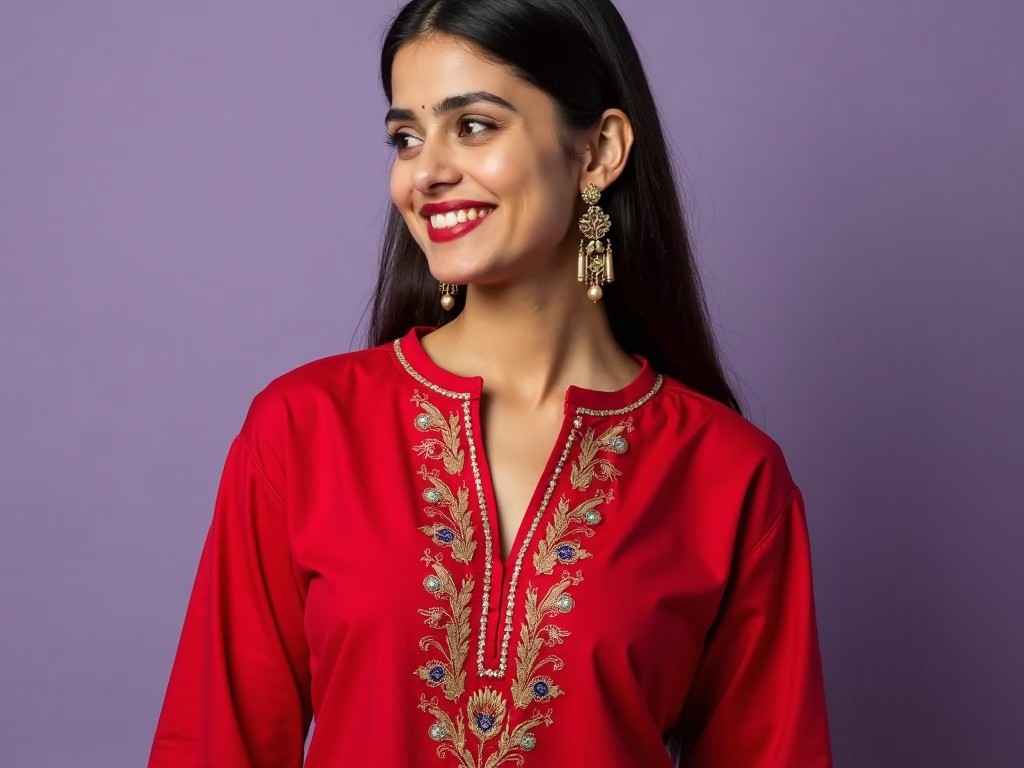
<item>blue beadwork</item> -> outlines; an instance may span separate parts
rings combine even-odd
[[[444,668],[438,665],[431,668],[428,673],[431,680],[436,683],[440,683],[444,679],[446,674]]]
[[[446,528],[442,528],[436,532],[436,536],[437,540],[442,543],[447,544],[451,543],[456,538],[456,534],[450,529]]]
[[[556,550],[556,554],[560,560],[566,561],[572,559],[576,553],[575,549],[570,545],[565,544],[560,546]]]
[[[547,683],[543,681],[537,681],[533,686],[533,692],[537,698],[543,698],[547,695],[549,691],[549,687]]]
[[[489,732],[494,727],[495,719],[489,715],[481,714],[476,719],[476,723],[480,730],[484,732]]]

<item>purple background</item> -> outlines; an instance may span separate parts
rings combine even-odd
[[[11,768],[139,766],[145,761],[226,449],[253,394],[272,377],[309,359],[351,348],[370,287],[387,192],[382,98],[376,84],[377,44],[392,3],[227,1],[7,0],[0,9],[0,763]],[[1019,765],[1024,748],[1024,527],[1019,483],[1024,466],[1024,301],[1024,163],[1020,2],[802,2],[620,0],[646,60],[677,154],[718,331],[752,417],[781,443],[808,500],[821,634],[837,764],[857,768]]]

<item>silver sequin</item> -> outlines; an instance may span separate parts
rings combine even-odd
[[[429,592],[434,593],[443,588],[443,584],[440,578],[434,575],[430,575],[424,579],[423,586]]]
[[[611,441],[610,448],[616,453],[621,455],[626,453],[629,446],[627,440],[621,436],[617,436]]]
[[[532,732],[527,732],[522,737],[520,744],[520,746],[523,750],[528,752],[533,750],[537,745],[537,740],[535,736]]]
[[[449,735],[447,728],[439,722],[436,722],[430,726],[429,733],[430,738],[436,741],[441,741],[447,738]]]
[[[424,491],[423,496],[425,500],[431,503],[435,504],[440,502],[442,498],[441,493],[437,489],[429,488]]]
[[[595,510],[590,510],[592,511],[587,512],[585,517],[585,521],[588,525],[593,526],[597,525],[602,522],[603,518],[599,512]]]
[[[419,430],[424,431],[430,429],[433,424],[433,418],[428,414],[424,413],[417,416],[415,420],[415,425]]]
[[[556,608],[563,613],[567,613],[573,609],[575,605],[573,598],[567,594],[563,594],[556,600],[555,604]]]

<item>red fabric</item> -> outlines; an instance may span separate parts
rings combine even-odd
[[[435,365],[424,352],[417,327],[399,343],[318,360],[280,377],[256,397],[228,456],[152,749],[149,768],[292,768],[303,765],[303,745],[312,716],[317,721],[304,764],[310,768],[357,766],[671,767],[664,740],[678,738],[685,768],[822,768],[832,766],[802,497],[776,444],[738,414],[644,365],[636,380],[619,392],[568,389],[563,428],[507,563],[501,563],[494,499],[480,436],[481,378],[461,378]],[[485,578],[485,530],[491,534],[491,578],[483,666],[498,669],[514,563],[522,551],[504,677],[480,677],[477,658]],[[527,536],[563,451],[566,461],[526,548]]]

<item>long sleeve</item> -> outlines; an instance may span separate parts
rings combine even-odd
[[[766,532],[741,556],[725,594],[718,618],[710,630],[681,722],[681,768],[830,768],[832,761],[814,604],[809,544],[801,493],[794,487],[780,513]]]
[[[311,718],[309,695],[309,654],[303,630],[304,599],[290,553],[284,502],[267,479],[241,435],[231,445],[222,476],[212,520],[200,560],[149,761],[149,768],[296,768],[303,763],[303,746]]]

